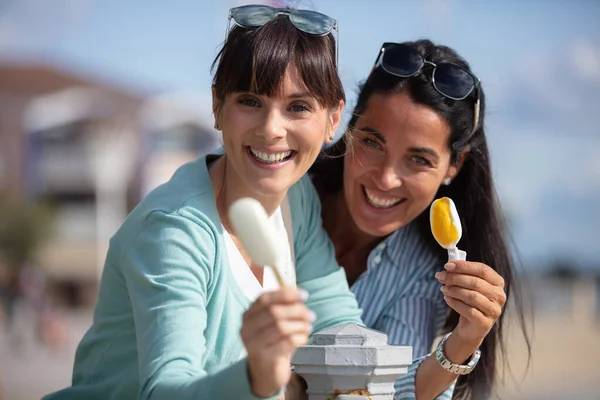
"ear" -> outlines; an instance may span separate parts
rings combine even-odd
[[[470,147],[466,147],[459,155],[457,161],[449,167],[448,173],[446,177],[453,181],[456,176],[457,176],[461,169],[470,152]]]
[[[330,110],[329,119],[330,117],[330,129],[331,129],[326,138],[325,141],[327,143],[331,142],[335,138],[335,133],[341,122],[342,116],[342,112],[345,104],[344,100],[340,100],[339,104],[337,106]]]
[[[217,95],[215,86],[213,84],[212,89],[212,107],[214,119],[214,125],[215,129],[219,130],[220,123],[219,118],[220,120],[220,114],[221,108],[223,101],[219,99]]]

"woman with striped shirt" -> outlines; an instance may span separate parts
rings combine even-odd
[[[348,281],[363,311],[363,320],[367,326],[388,333],[390,344],[411,345],[416,359],[408,374],[396,381],[396,398],[407,399],[457,398],[484,399],[490,397],[497,369],[496,350],[502,342],[505,324],[503,310],[507,298],[514,290],[513,267],[505,239],[500,212],[494,189],[484,128],[485,98],[479,81],[472,73],[468,64],[452,49],[423,40],[406,43],[386,43],[381,47],[374,68],[362,87],[344,138],[330,148],[311,170],[314,182],[322,201],[323,225],[334,243],[337,260],[345,269]],[[463,237],[459,245],[472,261],[454,261],[446,264],[447,254],[435,241],[430,231],[428,208],[433,200],[443,196],[453,199],[462,218]],[[448,332],[434,354],[429,355],[435,338]]]

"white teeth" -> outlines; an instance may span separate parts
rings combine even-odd
[[[368,202],[375,207],[380,208],[387,208],[397,204],[402,199],[398,198],[389,198],[385,199],[377,197],[376,195],[371,192],[365,187],[364,189]]]
[[[249,148],[254,157],[260,161],[267,163],[281,162],[291,154],[291,150],[289,151],[278,153],[266,153]]]

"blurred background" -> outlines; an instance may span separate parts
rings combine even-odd
[[[110,237],[134,205],[150,190],[168,179],[178,166],[220,146],[210,113],[210,66],[225,35],[228,9],[249,1],[135,0],[0,0],[0,304],[0,398],[6,400],[39,399],[43,394],[69,385],[75,347],[90,323],[99,275]],[[529,366],[523,339],[513,322],[508,345],[510,367],[496,393],[500,399],[598,399],[600,394],[600,199],[600,0],[509,0],[500,2],[445,0],[318,0],[294,2],[290,4],[319,11],[339,19],[340,71],[349,99],[345,120],[352,109],[359,82],[366,78],[382,42],[428,38],[456,49],[468,61],[483,84],[488,100],[487,130],[498,188],[522,270],[519,277],[530,305],[526,317],[532,330],[533,352]]]

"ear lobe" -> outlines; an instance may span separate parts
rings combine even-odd
[[[331,136],[333,137],[335,136],[335,132],[339,126],[341,122],[342,113],[345,102],[342,100],[340,100],[339,104],[331,110],[329,117],[330,117],[330,123],[332,128],[332,132]]]
[[[325,142],[325,143],[329,143],[333,141],[335,137],[335,130],[332,130],[330,134],[326,137]]]
[[[329,114],[330,126],[331,130],[328,136],[326,138],[324,142],[329,143],[333,141],[338,127],[341,122],[342,111],[345,103],[343,100],[340,100],[339,104],[335,107],[330,110]]]

